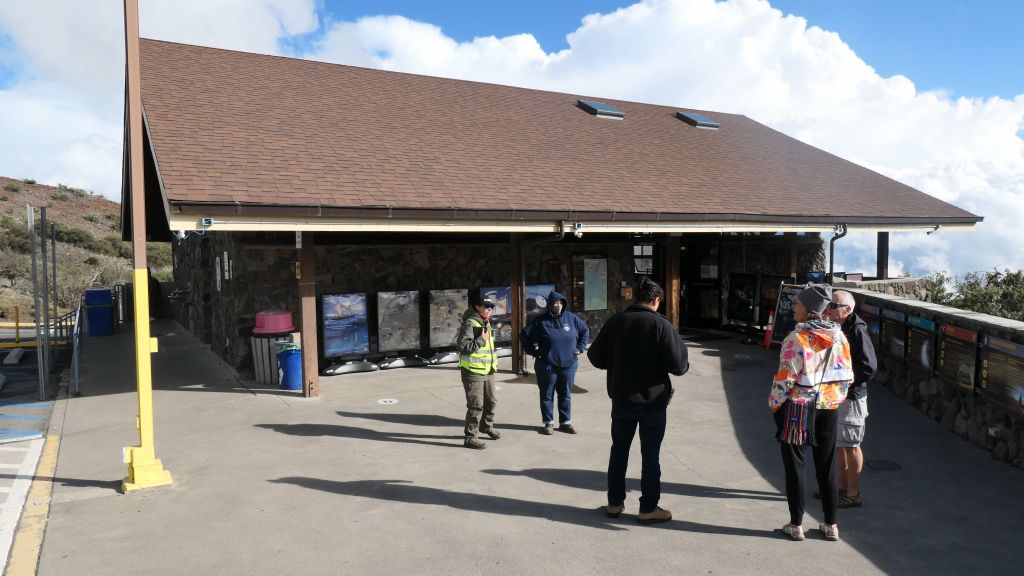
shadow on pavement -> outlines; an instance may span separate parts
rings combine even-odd
[[[862,476],[863,508],[839,509],[838,522],[842,539],[886,573],[906,575],[929,574],[1020,574],[1024,553],[1019,541],[1020,519],[1024,514],[1024,483],[1019,470],[991,459],[988,454],[956,437],[879,384],[870,384],[866,441],[864,447],[867,465]],[[744,456],[784,499],[784,473],[778,444],[774,439],[774,424],[766,402],[778,357],[778,349],[767,350],[723,342],[718,347],[721,360],[721,375],[732,425]],[[816,526],[822,515],[820,502],[806,495],[805,528]],[[898,471],[873,470],[870,462],[879,460],[899,463]],[[807,473],[813,480],[813,464],[808,456]],[[780,525],[788,520],[784,511],[777,520]],[[807,482],[812,492],[814,480]]]
[[[431,414],[374,413],[365,413],[338,411],[337,415],[348,418],[359,418],[399,424],[429,427],[454,427],[462,431],[465,424],[464,420],[446,416]],[[494,426],[499,430],[510,430],[533,431],[540,433],[541,426],[503,423],[499,421]]]
[[[33,476],[30,478],[70,487],[107,489],[115,492],[119,492],[122,485],[123,479],[111,480],[92,480],[78,479],[59,477]],[[26,477],[15,474],[0,474],[0,479],[8,479],[13,480]]]
[[[355,439],[389,442],[419,444],[452,448],[463,448],[464,435],[434,435],[384,432],[370,429],[339,425],[313,424],[255,424],[256,427],[296,436],[326,436],[343,437]],[[449,440],[452,442],[443,442],[439,440]]]
[[[498,469],[482,470],[486,473],[501,476],[522,476],[545,482],[574,488],[604,491],[606,487],[606,473],[602,471],[573,469],[559,469],[536,468],[519,471]],[[744,499],[785,501],[785,497],[777,492],[769,492],[669,482],[661,482],[661,493],[694,497],[728,499]],[[640,492],[640,481],[636,478],[627,478],[627,491]]]
[[[434,488],[416,486],[402,480],[365,480],[345,482],[305,477],[286,477],[269,481],[281,484],[291,484],[305,488],[338,494],[417,504],[445,506],[461,510],[522,517],[542,518],[557,522],[608,530],[626,530],[621,524],[633,522],[632,518],[609,519],[604,514],[604,508],[582,508],[565,505],[496,496],[462,493]],[[779,538],[774,532],[711,525],[679,520],[656,525],[651,528],[700,533],[769,538]]]

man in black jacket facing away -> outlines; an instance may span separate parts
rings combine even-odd
[[[608,472],[608,503],[605,514],[615,519],[623,512],[626,493],[625,480],[630,446],[638,426],[642,453],[641,499],[638,520],[642,525],[672,520],[671,513],[659,507],[660,493],[660,449],[666,426],[666,410],[673,393],[669,374],[682,376],[689,368],[687,349],[674,326],[656,312],[665,294],[658,284],[645,277],[636,289],[637,303],[610,318],[604,325],[588,351],[588,358],[595,367],[607,370],[607,392],[612,401],[612,442]]]
[[[833,294],[831,303],[826,311],[826,316],[840,325],[850,344],[855,379],[849,390],[846,400],[838,409],[839,426],[836,455],[836,463],[839,492],[839,508],[861,507],[860,479],[863,468],[864,458],[860,447],[865,435],[866,419],[868,415],[867,400],[867,383],[875,373],[877,366],[876,356],[865,321],[854,313],[855,301],[852,293],[837,289]]]

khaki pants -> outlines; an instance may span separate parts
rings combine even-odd
[[[467,404],[467,410],[465,422],[465,437],[474,439],[480,431],[484,433],[494,428],[494,410],[497,404],[494,387],[494,375],[484,376],[474,375],[470,378],[464,373],[462,379],[465,391]]]

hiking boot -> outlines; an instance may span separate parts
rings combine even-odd
[[[606,516],[610,518],[619,518],[624,510],[624,505],[620,505],[616,506],[612,505],[606,505]]]
[[[501,438],[501,433],[495,429],[489,429],[489,430],[482,432],[486,435],[493,440],[497,440]]]
[[[553,433],[553,426],[552,424],[548,424],[543,427],[540,431],[541,434],[546,435],[552,435]]]
[[[638,514],[638,522],[643,525],[646,525],[658,523],[667,522],[672,519],[672,513],[669,511],[656,506],[655,510],[646,513],[642,512]]]
[[[577,434],[576,430],[571,423],[566,423],[560,425],[558,429],[562,432],[570,434]]]
[[[473,449],[482,450],[487,448],[486,444],[477,438],[470,437],[465,439],[464,443],[464,447]]]

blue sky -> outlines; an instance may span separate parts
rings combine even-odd
[[[810,24],[835,32],[882,76],[901,74],[910,77],[920,90],[949,90],[952,95],[1013,97],[1024,92],[1024,0],[770,0],[771,5],[786,13],[805,17]],[[452,0],[429,2],[406,0],[326,0],[325,11],[337,20],[350,20],[373,15],[399,15],[440,26],[446,35],[458,41],[468,41],[479,36],[504,36],[530,32],[547,52],[552,52],[567,48],[566,35],[577,29],[586,13],[605,13],[633,3],[621,0],[555,1],[523,0],[511,3]]]
[[[1024,0],[771,0],[771,6],[763,0],[524,0],[517,2],[376,0],[140,0],[141,32],[146,37],[184,43],[602,97],[741,114],[986,218],[972,233],[893,234],[891,272],[972,271],[1024,267],[1024,244],[1019,242],[1019,224],[1024,218],[1024,39]],[[0,174],[90,189],[114,199],[120,198],[123,124],[123,0],[0,1]],[[837,269],[874,270],[874,233],[850,233],[837,252]]]

